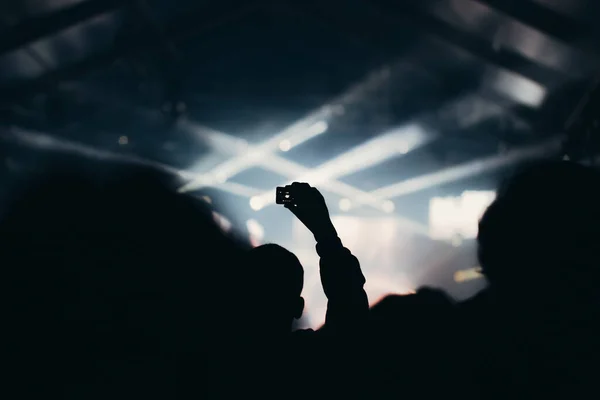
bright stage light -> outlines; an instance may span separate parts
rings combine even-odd
[[[398,152],[401,154],[405,154],[409,152],[410,151],[410,147],[408,143],[400,143],[398,147]]]
[[[536,158],[544,156],[553,151],[559,150],[563,139],[559,137],[553,137],[547,141],[537,145],[516,149],[505,154],[491,156],[479,159],[451,167],[432,173],[419,176],[384,187],[371,192],[372,195],[380,198],[389,199],[407,195],[433,187],[456,181],[518,163],[525,160]]]
[[[462,283],[473,280],[479,279],[484,277],[481,271],[482,271],[480,267],[472,268],[466,270],[456,271],[454,274],[454,281],[458,283]]]
[[[351,209],[352,205],[351,201],[349,199],[343,198],[345,199],[341,199],[339,203],[339,207],[341,211],[348,211]]]
[[[246,156],[250,161],[255,162],[259,161],[265,154],[258,149],[254,148],[248,148],[246,154]]]
[[[257,211],[261,210],[264,206],[264,202],[262,198],[259,196],[255,196],[250,199],[250,206],[253,210]]]
[[[291,142],[288,140],[284,140],[280,142],[279,147],[281,151],[286,152],[290,150],[292,146],[291,147]]]
[[[354,148],[308,172],[305,176],[300,176],[295,180],[317,184],[341,177],[380,164],[389,159],[396,157],[425,144],[431,140],[433,135],[424,131],[420,126],[414,125],[409,125],[391,130]]]
[[[260,152],[260,157],[249,157],[240,149],[246,146],[237,145],[239,140],[220,132],[186,121],[180,126],[204,139],[213,147],[225,148],[225,153],[234,152],[234,157],[216,166],[209,171],[199,171],[201,175],[219,172],[227,173],[228,178],[255,165],[260,161],[265,167],[277,168],[277,159],[273,153],[279,148],[283,140],[288,140],[290,144],[290,149],[327,131],[329,126],[326,121],[330,118],[343,112],[345,104],[352,103],[362,98],[366,94],[388,82],[390,78],[389,65],[385,65],[384,67],[370,74],[363,80],[357,84],[353,85],[345,92],[324,106],[320,107],[294,123],[261,144],[252,148]],[[198,179],[192,179],[185,185],[180,188],[179,192],[193,191],[212,184],[199,176]]]
[[[381,135],[354,148],[313,169],[308,169],[287,160],[277,159],[271,166],[278,166],[278,173],[287,174],[291,178],[290,183],[294,181],[307,182],[318,187],[345,197],[351,201],[350,209],[359,204],[367,204],[385,212],[390,213],[394,211],[394,205],[390,202],[386,202],[381,198],[362,191],[335,179],[379,164],[390,158],[396,157],[428,143],[436,135],[426,132],[418,125],[411,124],[390,130]],[[272,205],[274,201],[271,191],[265,191],[261,196],[263,207]],[[344,210],[346,203],[340,209]],[[273,161],[272,157],[268,160]]]
[[[210,144],[219,147],[231,144],[229,152],[233,152],[236,156],[216,166],[205,174],[200,174],[179,189],[179,192],[187,192],[200,189],[206,186],[222,183],[241,172],[257,165],[262,165],[268,168],[274,168],[286,161],[272,153],[278,148],[291,148],[324,132],[327,126],[326,122],[320,121],[308,127],[295,125],[285,130],[281,133],[261,144],[254,146],[247,145],[246,141],[240,141],[232,138],[228,135],[212,130],[207,135]],[[206,174],[217,178],[211,179],[205,179]]]
[[[477,237],[478,225],[479,220],[488,206],[492,203],[495,198],[495,192],[491,191],[466,191],[459,197],[435,197],[430,200],[429,220],[430,226],[430,235],[433,239],[442,240],[451,240],[454,246],[460,246],[459,238],[471,239]]]
[[[278,146],[280,151],[286,152],[290,150],[294,147],[314,137],[326,132],[328,128],[327,122],[323,121],[319,121],[307,127],[305,131],[293,132],[289,137],[284,139],[279,142]]]
[[[216,183],[222,183],[226,182],[228,178],[227,174],[221,172],[217,172],[214,177]]]
[[[179,129],[188,133],[207,145],[217,153],[225,155],[233,155],[235,156],[245,154],[249,146],[248,142],[246,140],[229,135],[223,133],[197,123],[187,118],[180,118],[177,123]],[[209,167],[201,169],[202,172],[207,173],[212,169],[212,167]]]
[[[212,213],[215,222],[216,222],[221,229],[222,231],[226,232],[226,233],[231,231],[232,225],[232,224],[227,218],[220,214],[215,212]]]
[[[311,125],[307,131],[312,134],[317,135],[324,133],[328,130],[328,123],[324,121],[319,121],[312,125]]]
[[[211,186],[249,198],[252,209],[260,210],[274,203],[274,197],[271,190],[263,192],[253,188],[230,182],[229,177],[256,165],[284,176],[292,181],[306,181],[317,185],[319,189],[339,195],[351,201],[351,208],[367,205],[386,213],[394,212],[394,204],[387,201],[397,197],[499,168],[527,159],[544,155],[560,146],[560,140],[554,138],[540,145],[515,150],[508,153],[485,158],[407,180],[367,193],[336,179],[342,176],[376,165],[390,158],[401,156],[427,143],[437,137],[435,132],[424,132],[420,121],[428,118],[418,118],[413,122],[387,132],[312,170],[282,157],[274,152],[288,150],[328,130],[327,119],[334,115],[334,106],[324,106],[312,113],[256,147],[225,134],[208,129],[204,133],[212,147],[226,149],[235,157],[218,165],[214,163],[205,169],[205,174],[181,174],[190,182],[179,190],[183,192],[206,186]],[[354,94],[342,96],[339,104],[349,102],[350,97],[358,96],[366,88],[385,81],[385,73],[377,76],[370,82],[349,91]],[[403,222],[419,233],[427,236],[431,233],[429,227],[404,218]]]
[[[257,221],[253,219],[250,219],[246,222],[246,226],[250,235],[254,239],[258,242],[260,242],[264,239],[265,233],[263,226]]]
[[[384,212],[388,213],[392,213],[395,209],[395,206],[393,202],[388,200],[389,201],[385,201],[382,206]]]
[[[488,71],[484,84],[489,85],[496,91],[522,104],[532,107],[538,107],[542,105],[547,95],[547,90],[540,84],[510,71],[493,68]]]

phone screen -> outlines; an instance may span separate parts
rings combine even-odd
[[[284,186],[286,187],[277,187],[276,190],[276,204],[287,204],[292,202],[293,200],[290,191],[291,188],[288,186]]]

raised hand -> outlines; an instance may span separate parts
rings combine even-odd
[[[293,199],[292,203],[285,204],[285,207],[291,211],[313,234],[318,242],[319,241],[337,237],[337,233],[331,221],[328,209],[325,201],[321,193],[315,188],[306,183],[302,183],[294,182],[291,186],[291,192]]]

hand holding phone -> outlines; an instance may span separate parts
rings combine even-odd
[[[305,183],[300,183],[294,182],[294,184],[283,187],[276,188],[276,204],[282,204],[294,214],[313,234],[318,241],[322,238],[324,239],[330,236],[338,237],[330,218],[328,208],[322,195],[317,189]]]
[[[288,185],[284,187],[277,187],[276,190],[276,204],[280,204],[282,205],[289,204],[293,203],[294,199],[292,195],[292,185]]]

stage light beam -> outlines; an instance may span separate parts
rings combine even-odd
[[[368,75],[366,79],[352,86],[345,92],[327,104],[311,112],[282,131],[254,148],[259,153],[259,157],[249,157],[245,154],[240,154],[220,164],[210,171],[203,171],[203,174],[222,172],[230,178],[236,174],[255,165],[257,159],[268,157],[277,150],[283,140],[288,140],[290,144],[290,149],[327,131],[329,126],[327,120],[339,113],[339,109],[344,107],[344,105],[355,102],[373,89],[379,87],[390,79],[390,66],[386,65],[375,72]],[[197,179],[193,179],[178,190],[181,192],[194,191],[206,186],[208,181],[201,176]],[[214,131],[204,130],[199,134],[211,138],[215,138]],[[194,129],[187,124],[182,124],[183,127]]]
[[[265,231],[263,226],[257,221],[254,219],[249,219],[246,223],[246,227],[248,231],[252,238],[256,239],[259,242],[263,240],[265,235]]]
[[[218,182],[222,182],[223,178],[226,180],[247,169],[260,163],[268,160],[272,160],[273,154],[281,145],[281,141],[288,140],[290,148],[314,137],[324,132],[322,124],[315,129],[313,124],[303,129],[299,127],[295,127],[296,131],[292,131],[286,130],[263,143],[255,146],[237,146],[242,150],[239,155],[228,160],[215,167],[209,174],[219,176]],[[179,192],[186,192],[195,190],[211,185],[201,176],[181,187]],[[217,140],[213,131],[212,140]],[[228,135],[221,135],[221,139],[225,139],[222,137]]]
[[[555,137],[540,144],[517,149],[502,155],[496,155],[476,160],[445,169],[434,173],[423,175],[375,190],[371,194],[377,197],[387,199],[396,198],[430,188],[436,186],[453,182],[520,162],[528,159],[541,157],[549,153],[560,149],[562,141],[561,137]]]
[[[425,132],[419,125],[412,124],[407,126],[394,129],[352,149],[345,153],[313,169],[308,169],[283,159],[277,159],[275,164],[272,157],[267,159],[271,168],[278,166],[276,172],[292,177],[288,183],[296,182],[308,182],[312,185],[336,193],[349,199],[353,202],[359,200],[358,204],[367,204],[387,213],[393,212],[393,205],[385,204],[385,199],[359,190],[335,179],[381,163],[388,159],[399,156],[426,144],[434,138],[436,134]],[[274,199],[270,191],[262,194],[263,208],[274,204]],[[267,167],[263,159],[262,164]]]
[[[358,171],[372,167],[390,159],[406,153],[429,142],[435,135],[425,132],[419,125],[410,125],[389,131],[363,144],[356,147],[310,171],[306,176],[297,177],[296,181],[306,181],[316,185],[339,177],[348,175]]]
[[[255,196],[250,198],[250,203],[249,201],[250,206],[253,210],[257,211],[261,210],[264,206],[264,203],[261,197],[259,196]]]
[[[280,142],[279,149],[284,152],[285,152],[289,151],[292,147],[291,142],[288,140],[284,140]]]

